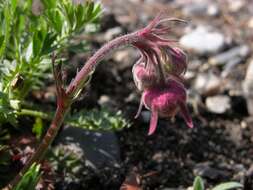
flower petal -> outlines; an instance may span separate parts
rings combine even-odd
[[[186,102],[179,101],[181,102],[178,102],[180,109],[181,116],[182,116],[186,123],[189,128],[193,128],[194,127],[193,124],[192,119],[190,115],[187,107],[185,103]]]
[[[157,126],[158,118],[158,110],[155,108],[154,107],[151,111],[151,117],[149,130],[148,135],[152,135],[155,131]]]

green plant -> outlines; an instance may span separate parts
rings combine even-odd
[[[51,63],[50,55],[54,52],[58,57],[55,62],[64,61],[64,50],[69,49],[74,50],[78,48],[82,51],[87,51],[87,43],[83,42],[78,43],[74,40],[76,36],[84,32],[91,32],[90,28],[95,27],[102,9],[99,4],[92,1],[87,1],[83,4],[73,4],[71,0],[43,0],[39,1],[25,0],[16,0],[4,1],[0,0],[0,5],[0,80],[0,125],[7,122],[16,125],[17,123],[18,112],[24,107],[26,97],[31,90],[37,89],[43,85],[46,78],[52,78],[51,71]]]
[[[35,190],[35,188],[41,176],[40,167],[40,165],[33,164],[29,169],[23,176],[17,185],[13,190]]]
[[[222,183],[218,185],[217,185],[210,190],[229,190],[236,189],[241,188],[239,189],[243,188],[242,184],[241,184],[237,182],[224,182],[226,183]],[[199,176],[196,176],[193,185],[193,190],[205,190],[203,179]]]

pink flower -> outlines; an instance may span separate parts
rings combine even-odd
[[[170,79],[168,79],[166,84],[167,85],[162,88],[161,89],[158,85],[150,89],[145,90],[143,93],[141,101],[141,105],[144,104],[147,109],[151,110],[151,117],[149,131],[148,135],[150,135],[154,133],[157,125],[158,117],[158,116],[165,117],[173,117],[179,112],[185,121],[188,127],[193,128],[193,123],[188,111],[186,104],[186,91],[183,85],[180,83],[174,80]]]
[[[185,73],[187,66],[187,57],[185,53],[179,48],[177,47],[172,47],[174,48],[168,47],[170,48],[163,49],[161,60],[164,70],[165,68],[165,73],[167,73],[173,75],[180,76],[180,75]]]
[[[168,33],[170,28],[162,25],[168,21],[182,21],[177,19],[161,19],[161,15],[159,15],[145,28],[139,31],[138,34],[143,40],[133,43],[133,45],[139,49],[141,56],[133,67],[133,77],[138,90],[142,91],[142,96],[136,118],[140,114],[143,104],[147,109],[151,110],[151,118],[150,122],[149,135],[153,134],[157,126],[158,116],[163,117],[174,117],[178,112],[183,117],[188,127],[193,128],[193,123],[188,111],[186,104],[186,91],[183,84],[181,82],[181,75],[184,74],[187,68],[187,56],[180,48],[171,46],[173,41],[165,38],[162,36]]]
[[[158,83],[157,74],[156,76],[155,70],[153,65],[149,65],[145,66],[145,63],[141,62],[143,63],[136,63],[133,67],[132,71],[135,84],[138,89],[138,90],[142,91],[145,89],[147,89],[157,85]]]

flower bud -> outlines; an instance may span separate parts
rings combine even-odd
[[[172,47],[164,49],[163,47],[162,52],[161,60],[165,73],[166,74],[170,74],[179,76],[185,72],[187,67],[187,57],[185,53],[179,48],[175,47]]]
[[[133,66],[132,73],[133,71],[133,76],[135,84],[138,89],[138,90],[142,91],[146,89],[150,88],[156,85],[157,85],[157,79],[155,70],[153,66],[149,64],[150,65],[145,66],[145,63],[141,62],[143,63],[137,63]]]
[[[158,119],[158,116],[165,117],[173,117],[179,112],[184,119],[188,127],[192,128],[193,126],[192,120],[188,112],[188,110],[186,106],[186,91],[183,85],[175,80],[170,79],[166,81],[166,85],[164,88],[156,87],[151,88],[151,89],[144,90],[142,99],[143,103],[147,109],[151,110],[151,118],[149,131],[149,135],[153,134],[156,128]]]

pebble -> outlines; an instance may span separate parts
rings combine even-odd
[[[229,176],[228,172],[214,168],[211,167],[209,162],[204,162],[206,163],[200,163],[195,166],[194,170],[193,170],[195,175],[198,175],[202,177],[214,180],[227,178]]]
[[[228,9],[232,12],[237,12],[245,6],[245,1],[243,0],[239,0],[233,1],[235,0],[229,0],[228,2],[229,6]]]
[[[150,111],[145,111],[147,110],[141,112],[141,119],[142,119],[144,123],[149,123],[150,121],[151,114]]]
[[[107,41],[109,41],[113,39],[121,34],[123,33],[121,32],[123,32],[121,27],[115,27],[110,29],[109,29],[105,32],[104,36],[104,40]]]
[[[229,75],[233,75],[233,72],[232,72],[235,67],[242,62],[242,59],[239,57],[237,57],[229,61],[228,62],[225,66],[221,74],[221,77],[225,78],[229,76]]]
[[[249,28],[253,28],[253,17],[252,17],[248,20],[247,25]]]
[[[212,4],[208,6],[207,13],[209,16],[218,16],[220,14],[220,10],[217,4]]]
[[[98,104],[103,107],[104,105],[104,107],[109,106],[113,105],[112,104],[111,99],[108,95],[101,95],[99,99],[98,100]]]
[[[253,115],[253,60],[251,60],[247,68],[247,70],[245,78],[242,84],[242,85],[244,96],[246,99],[247,104],[248,112],[250,115]]]
[[[250,52],[250,48],[246,45],[242,45],[240,46],[234,47],[230,49],[229,50],[219,54],[210,58],[209,58],[208,62],[213,65],[223,65],[236,58],[244,58],[248,56]]]
[[[96,169],[107,166],[117,166],[120,160],[120,150],[117,139],[116,135],[112,132],[106,131],[102,132],[98,132],[90,131],[80,128],[72,127],[66,127],[60,133],[56,142],[56,148],[60,146],[60,147],[64,147],[66,151],[70,151],[75,153],[89,165],[93,168]]]
[[[207,96],[209,96],[217,94],[220,90],[221,82],[221,78],[213,73],[211,72],[207,72],[209,73],[202,73],[198,74],[197,78],[195,79],[194,86],[193,86],[199,94]]]
[[[223,114],[224,113],[230,109],[231,109],[231,101],[229,96],[225,95],[216,95],[218,96],[207,97],[206,102],[205,101],[206,105],[206,106],[209,111],[213,113],[219,114]]]
[[[135,59],[136,61],[139,55],[139,52],[133,49],[121,49],[123,50],[119,50],[114,53],[113,58],[114,61],[117,62],[117,69],[119,69],[121,71],[125,70],[126,69],[127,69],[133,65]]]
[[[184,15],[189,16],[200,16],[205,15],[208,7],[208,4],[205,2],[194,2],[190,4],[186,4],[183,8],[183,10],[182,10]]]
[[[194,30],[189,33],[182,36],[179,42],[180,44],[186,48],[194,51],[199,54],[204,55],[212,54],[216,53],[224,47],[225,43],[225,39],[224,35],[218,32],[216,32],[210,31],[210,28],[205,26],[200,25]]]

